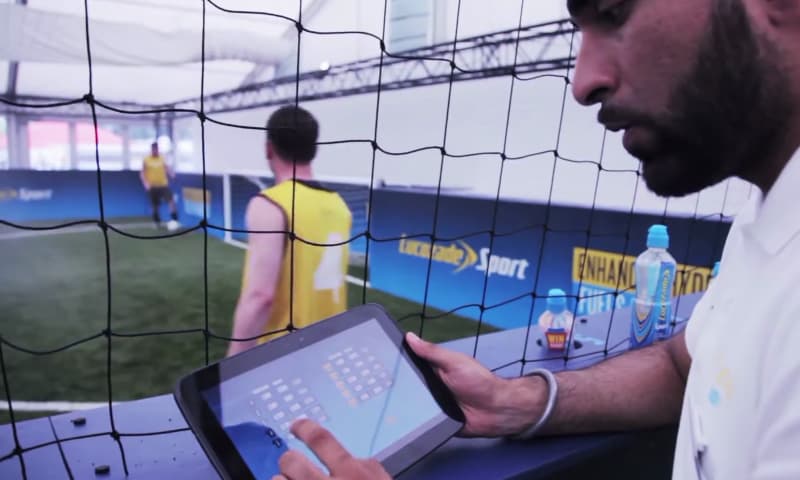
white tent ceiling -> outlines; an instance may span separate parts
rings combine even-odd
[[[204,1],[200,0],[88,0],[90,37],[92,52],[92,79],[95,97],[107,101],[128,101],[143,104],[159,104],[200,95],[202,29]],[[28,0],[23,7],[20,0],[0,0],[0,95],[8,91],[10,61],[18,62],[15,94],[64,98],[79,98],[90,90],[85,45],[84,0]],[[256,66],[269,68],[293,55],[295,28],[291,21],[273,16],[225,12],[205,1],[205,94],[236,88]],[[268,1],[268,12],[295,19],[298,15],[300,0]],[[213,0],[220,7],[231,10],[267,11],[265,3],[248,0]],[[323,0],[304,0],[304,13]]]

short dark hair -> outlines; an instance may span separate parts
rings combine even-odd
[[[280,156],[286,161],[298,164],[309,164],[316,155],[319,130],[318,122],[309,112],[302,108],[291,105],[279,108],[269,118],[267,122],[267,139]]]

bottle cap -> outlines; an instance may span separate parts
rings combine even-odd
[[[548,291],[548,297],[546,303],[547,310],[557,314],[562,312],[566,310],[567,302],[566,293],[561,289],[557,288],[553,288]]]
[[[646,244],[648,248],[663,248],[665,249],[669,247],[669,237],[666,225],[655,224],[650,227],[648,231],[647,242]]]

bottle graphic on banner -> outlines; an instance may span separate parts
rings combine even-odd
[[[720,261],[716,261],[714,265],[712,270],[711,277],[712,279],[716,279],[719,274],[720,266]]]
[[[567,299],[565,291],[561,289],[554,288],[549,290],[546,305],[546,309],[541,315],[539,319],[539,325],[545,332],[548,348],[551,350],[563,350],[567,344],[572,327],[574,318],[572,312],[567,309]]]
[[[672,292],[676,268],[676,261],[667,250],[669,246],[669,237],[667,227],[663,225],[652,225],[648,231],[647,242],[647,250],[637,257],[634,267],[636,294],[632,315],[630,341],[632,349],[648,345],[657,339],[666,339],[671,335],[672,325]]]

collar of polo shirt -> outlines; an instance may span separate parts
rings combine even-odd
[[[749,204],[739,215],[744,217],[741,222],[743,232],[752,238],[770,255],[775,255],[793,238],[800,233],[800,222],[792,221],[798,215],[797,211],[799,198],[798,193],[800,186],[800,148],[784,168],[774,185],[765,198]],[[761,193],[756,189],[753,194],[760,197]]]

